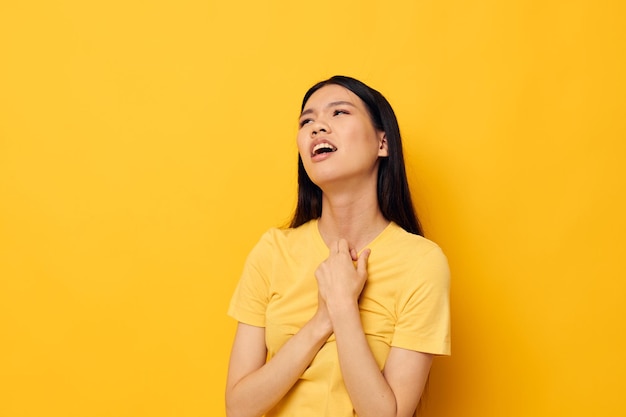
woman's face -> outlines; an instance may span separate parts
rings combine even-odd
[[[297,138],[298,149],[306,171],[312,181],[322,189],[329,184],[345,180],[347,185],[356,186],[359,181],[376,181],[379,157],[387,157],[387,142],[384,132],[376,130],[365,105],[360,98],[349,90],[339,85],[330,84],[319,89],[309,98],[299,119],[299,130]]]

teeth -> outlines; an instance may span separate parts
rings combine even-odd
[[[316,145],[313,149],[313,154],[317,154],[321,152],[318,152],[323,149],[328,149],[332,152],[336,150],[332,145],[323,142]]]

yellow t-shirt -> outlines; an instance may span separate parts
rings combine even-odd
[[[408,233],[392,221],[368,246],[372,250],[368,262],[368,278],[359,301],[362,323],[370,347],[381,370],[392,346],[439,355],[450,355],[449,316],[449,271],[446,257],[437,245],[422,237]],[[240,322],[265,328],[268,359],[272,358],[285,342],[301,328],[315,313],[317,306],[317,284],[314,273],[319,264],[328,257],[328,249],[319,233],[316,219],[294,229],[272,229],[266,232],[248,256],[240,281],[231,300],[228,314]],[[338,360],[334,336],[332,334],[290,392],[266,416],[331,417],[346,417],[355,415],[343,382]]]

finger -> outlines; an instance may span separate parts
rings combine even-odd
[[[339,253],[340,249],[339,248],[339,240],[332,242],[329,246],[330,252],[331,254],[335,253]]]
[[[357,253],[356,249],[352,248],[351,250],[350,248],[350,253],[352,260],[353,261],[357,261],[358,257],[358,253]]]
[[[338,252],[350,253],[350,248],[349,250],[348,242],[344,239],[340,239],[337,243],[338,248]]]
[[[364,249],[357,261],[357,272],[360,274],[366,274],[367,272],[367,265],[368,261],[371,251],[370,249]]]

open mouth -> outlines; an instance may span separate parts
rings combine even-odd
[[[316,145],[314,147],[312,151],[312,156],[321,155],[319,154],[334,152],[338,149],[337,148],[328,143],[323,142]]]

